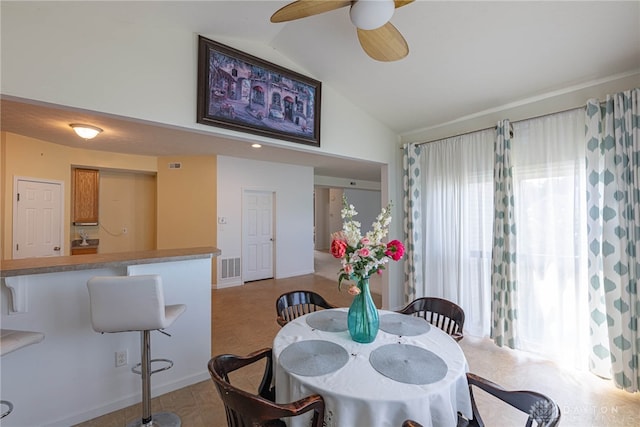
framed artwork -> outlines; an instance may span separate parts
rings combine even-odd
[[[199,35],[197,115],[198,123],[226,128],[319,147],[320,143],[320,122],[321,82],[315,80],[206,38]]]

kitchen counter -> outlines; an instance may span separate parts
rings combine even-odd
[[[207,258],[218,255],[222,252],[216,247],[195,247],[197,248],[168,249],[145,251],[138,251],[104,254],[79,255],[52,257],[30,258],[0,261],[0,278],[58,272],[83,270],[110,267],[125,267],[130,265],[145,264],[152,262],[160,262]]]

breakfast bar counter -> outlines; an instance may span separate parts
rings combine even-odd
[[[172,336],[159,335],[153,338],[152,357],[172,359],[174,363],[173,368],[153,376],[151,383],[153,397],[208,379],[207,363],[211,356],[211,317],[212,259],[221,253],[215,246],[104,254],[91,254],[1,261],[0,321],[3,329],[35,331],[44,335],[42,343],[1,357],[1,393],[12,401],[15,408],[7,419],[11,425],[38,426],[66,426],[73,425],[140,402],[140,377],[131,372],[131,367],[140,361],[140,336],[138,332],[99,334],[92,329],[87,281],[96,276],[128,276],[152,274],[161,276],[166,305],[183,304],[188,308],[166,331]],[[116,362],[116,354],[125,354],[125,363]]]
[[[8,277],[37,274],[80,270],[110,267],[118,267],[155,262],[175,261],[191,259],[208,258],[219,255],[220,249],[213,247],[198,247],[194,248],[153,250],[102,254],[33,258],[0,261],[0,277]]]

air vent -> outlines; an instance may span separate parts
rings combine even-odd
[[[180,162],[171,162],[173,163],[169,163],[168,166],[169,169],[181,169],[182,166]]]
[[[225,258],[221,259],[221,270],[220,275],[221,279],[235,278],[240,277],[241,273],[240,268],[240,257],[236,258]]]

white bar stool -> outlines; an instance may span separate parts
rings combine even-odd
[[[108,333],[135,331],[141,331],[141,363],[132,368],[133,372],[141,375],[142,383],[142,399],[143,413],[141,419],[130,422],[127,427],[141,426],[148,427],[177,427],[181,425],[181,420],[176,414],[168,412],[151,414],[151,393],[150,380],[151,374],[169,369],[173,366],[173,362],[167,359],[150,359],[150,331],[157,330],[167,335],[162,329],[169,327],[186,309],[186,305],[182,304],[165,306],[161,277],[157,275],[141,275],[139,276],[115,276],[93,277],[87,283],[89,293],[92,325],[95,332]],[[151,362],[168,362],[168,366],[152,371]]]
[[[4,356],[9,353],[23,348],[27,346],[41,342],[45,337],[43,333],[31,331],[12,330],[6,329],[0,329],[0,356]],[[0,404],[5,408],[0,415],[0,419],[1,419],[10,414],[13,410],[13,405],[10,401],[2,400],[1,399]]]

